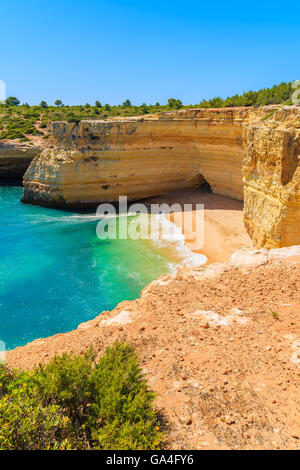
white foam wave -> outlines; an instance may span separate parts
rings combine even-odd
[[[152,242],[160,246],[171,246],[179,258],[180,260],[180,264],[191,267],[201,265],[206,263],[207,259],[205,255],[192,252],[185,244],[185,236],[179,227],[165,217],[164,214],[156,214],[151,217],[157,218],[158,224],[154,224],[154,228],[158,226],[159,233],[160,232],[158,237],[157,232],[153,234],[156,235],[152,238]]]
[[[121,217],[131,217],[134,215],[129,213],[122,214],[83,214],[61,215],[39,215],[38,219],[34,214],[32,217],[34,223],[38,224],[42,222],[49,223],[55,222],[64,223],[77,224],[85,222],[101,220],[102,219],[118,219]]]
[[[175,254],[174,258],[179,259],[178,263],[170,261],[169,267],[171,271],[175,270],[179,265],[183,265],[192,267],[206,263],[207,259],[205,255],[192,252],[185,244],[185,237],[182,230],[164,216],[164,214],[153,214],[151,215],[142,213],[138,215],[140,223],[147,232],[150,227],[149,238],[152,244],[158,248],[168,248]],[[119,214],[81,214],[59,215],[50,216],[46,215],[41,215],[36,223],[56,223],[79,224],[105,219],[117,219],[121,217],[135,217],[131,212]]]

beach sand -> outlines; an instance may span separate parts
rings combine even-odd
[[[165,203],[169,205],[178,203],[182,206],[182,210],[176,210],[170,214],[164,213],[165,217],[181,229],[185,237],[185,244],[187,248],[196,253],[204,254],[207,258],[207,264],[215,262],[221,262],[228,261],[233,253],[241,247],[253,247],[251,240],[245,229],[243,222],[243,202],[238,201],[225,197],[216,195],[205,189],[199,189],[183,190],[177,191],[160,196],[145,199],[146,204],[161,204]],[[197,215],[196,204],[204,204],[204,228],[203,237],[199,233],[199,226],[201,231],[201,225],[198,224],[198,236],[195,236],[195,224]],[[191,208],[187,211],[183,211],[183,204],[190,204]]]

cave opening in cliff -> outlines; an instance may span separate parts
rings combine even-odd
[[[204,177],[202,174],[199,174],[198,177],[198,188],[204,189],[209,192],[212,193],[212,191],[211,187],[209,183]]]

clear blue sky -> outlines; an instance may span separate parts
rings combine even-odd
[[[223,97],[252,89],[267,87],[280,82],[300,79],[300,1],[278,2],[271,1],[231,2],[180,0],[59,0],[46,1],[26,0],[4,0],[0,6],[0,32],[1,46],[0,79],[6,82],[8,95],[16,96],[23,102],[37,104],[44,98],[49,104],[60,98],[67,104],[94,103],[97,99],[103,103],[118,104],[128,98],[135,104],[160,102],[165,103],[169,97],[179,98],[186,104],[196,104],[202,99],[219,95]]]

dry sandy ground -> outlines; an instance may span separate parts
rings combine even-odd
[[[36,341],[7,353],[7,362],[12,367],[30,368],[39,363],[49,361],[55,353],[70,352],[82,353],[92,346],[100,356],[106,347],[118,339],[128,341],[134,345],[151,388],[157,393],[156,404],[164,415],[168,429],[167,447],[174,449],[273,449],[300,448],[300,282],[300,247],[289,252],[291,257],[285,260],[277,259],[265,250],[239,254],[233,263],[216,263],[205,267],[183,268],[154,282],[144,289],[140,299],[122,302],[113,312],[104,312],[93,320],[79,326],[77,330]]]
[[[186,246],[194,252],[206,255],[209,263],[224,261],[228,261],[233,253],[241,247],[253,247],[251,240],[245,229],[243,221],[243,203],[232,199],[213,194],[204,189],[196,189],[192,190],[183,190],[156,197],[145,199],[146,204],[154,203],[159,204],[166,203],[170,205],[178,202],[182,207],[186,204],[192,204],[192,211],[182,212],[175,212],[169,215],[165,214],[166,217],[181,228],[186,238]],[[204,204],[204,238],[199,237],[195,237],[196,209],[196,204]]]

